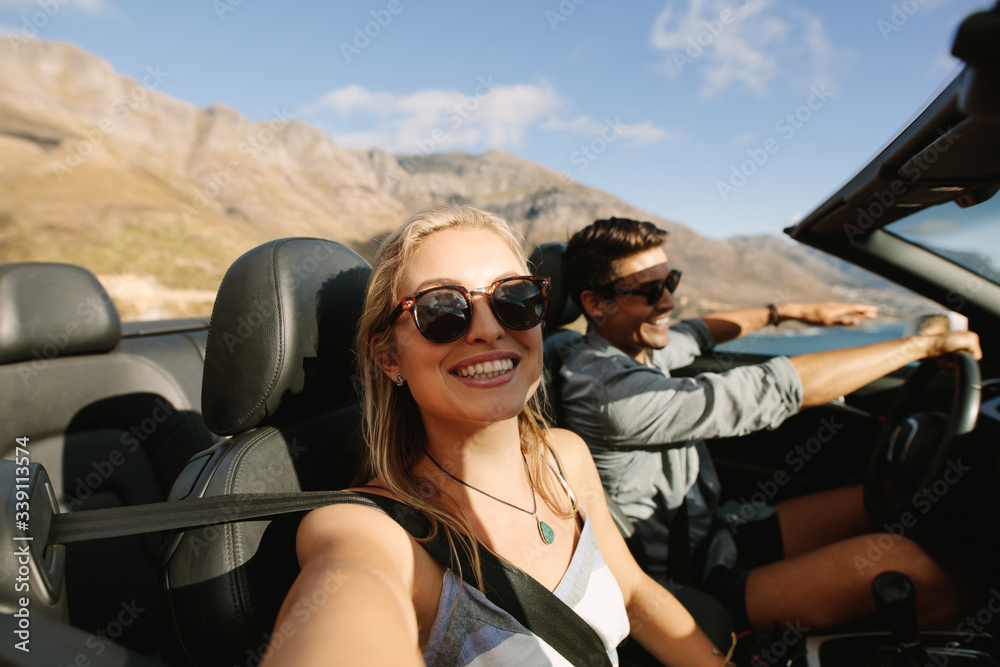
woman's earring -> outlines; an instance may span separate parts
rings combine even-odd
[[[403,376],[401,372],[397,372],[396,376],[395,383],[397,387],[402,387],[405,381]]]

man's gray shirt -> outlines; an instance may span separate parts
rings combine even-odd
[[[719,481],[703,439],[742,435],[766,428],[774,428],[801,408],[802,385],[794,366],[786,357],[776,357],[762,364],[682,378],[670,377],[670,370],[684,367],[715,346],[715,340],[701,319],[687,319],[671,326],[669,345],[652,353],[651,367],[638,362],[593,331],[571,345],[563,356],[561,396],[565,425],[582,437],[589,446],[607,493],[635,523],[652,565],[665,564],[669,523],[686,497],[692,549],[708,535],[719,498]],[[735,545],[730,534],[718,531],[712,535],[707,566],[735,564]]]

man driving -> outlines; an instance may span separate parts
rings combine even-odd
[[[773,429],[801,409],[821,405],[851,392],[914,361],[964,350],[981,359],[978,335],[967,331],[948,331],[935,335],[913,336],[860,347],[769,359],[766,363],[682,378],[671,377],[670,370],[684,367],[722,342],[789,319],[816,325],[855,324],[876,314],[874,306],[837,303],[793,303],[715,313],[670,324],[680,272],[672,269],[663,246],[667,233],[648,222],[613,218],[597,221],[576,233],[568,243],[564,263],[570,293],[588,319],[588,332],[563,354],[561,397],[565,426],[579,434],[590,447],[608,494],[634,522],[652,572],[666,575],[671,525],[679,521],[687,526],[689,559],[701,587],[727,604],[738,627],[768,632],[775,622],[797,622],[808,628],[832,627],[876,614],[870,586],[875,575],[888,569],[904,572],[916,585],[918,619],[922,627],[953,627],[961,608],[953,576],[918,544],[905,536],[897,539],[876,566],[860,572],[852,557],[863,554],[877,529],[866,513],[861,485],[817,493],[763,507],[728,503],[720,507],[720,483],[704,440]]]

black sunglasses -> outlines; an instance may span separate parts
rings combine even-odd
[[[419,332],[430,341],[438,343],[447,343],[458,339],[468,331],[472,318],[471,301],[473,295],[480,294],[485,296],[494,315],[501,324],[512,330],[528,330],[538,325],[545,315],[550,278],[541,276],[516,276],[499,280],[486,287],[469,290],[461,286],[442,286],[430,288],[402,298],[390,316],[390,323],[394,322],[404,311],[409,311]]]
[[[612,298],[617,295],[644,295],[649,305],[655,305],[662,297],[664,289],[673,294],[678,287],[682,274],[682,270],[672,269],[664,280],[654,282],[648,285],[633,289],[620,286],[618,280],[600,287],[596,290]]]

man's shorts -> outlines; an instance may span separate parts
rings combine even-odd
[[[717,566],[710,571],[700,589],[721,601],[732,614],[737,631],[749,629],[749,623],[746,608],[746,585],[749,572],[753,569],[780,560],[784,557],[780,524],[776,512],[761,520],[748,522],[732,532],[737,548],[737,564],[733,567]]]

